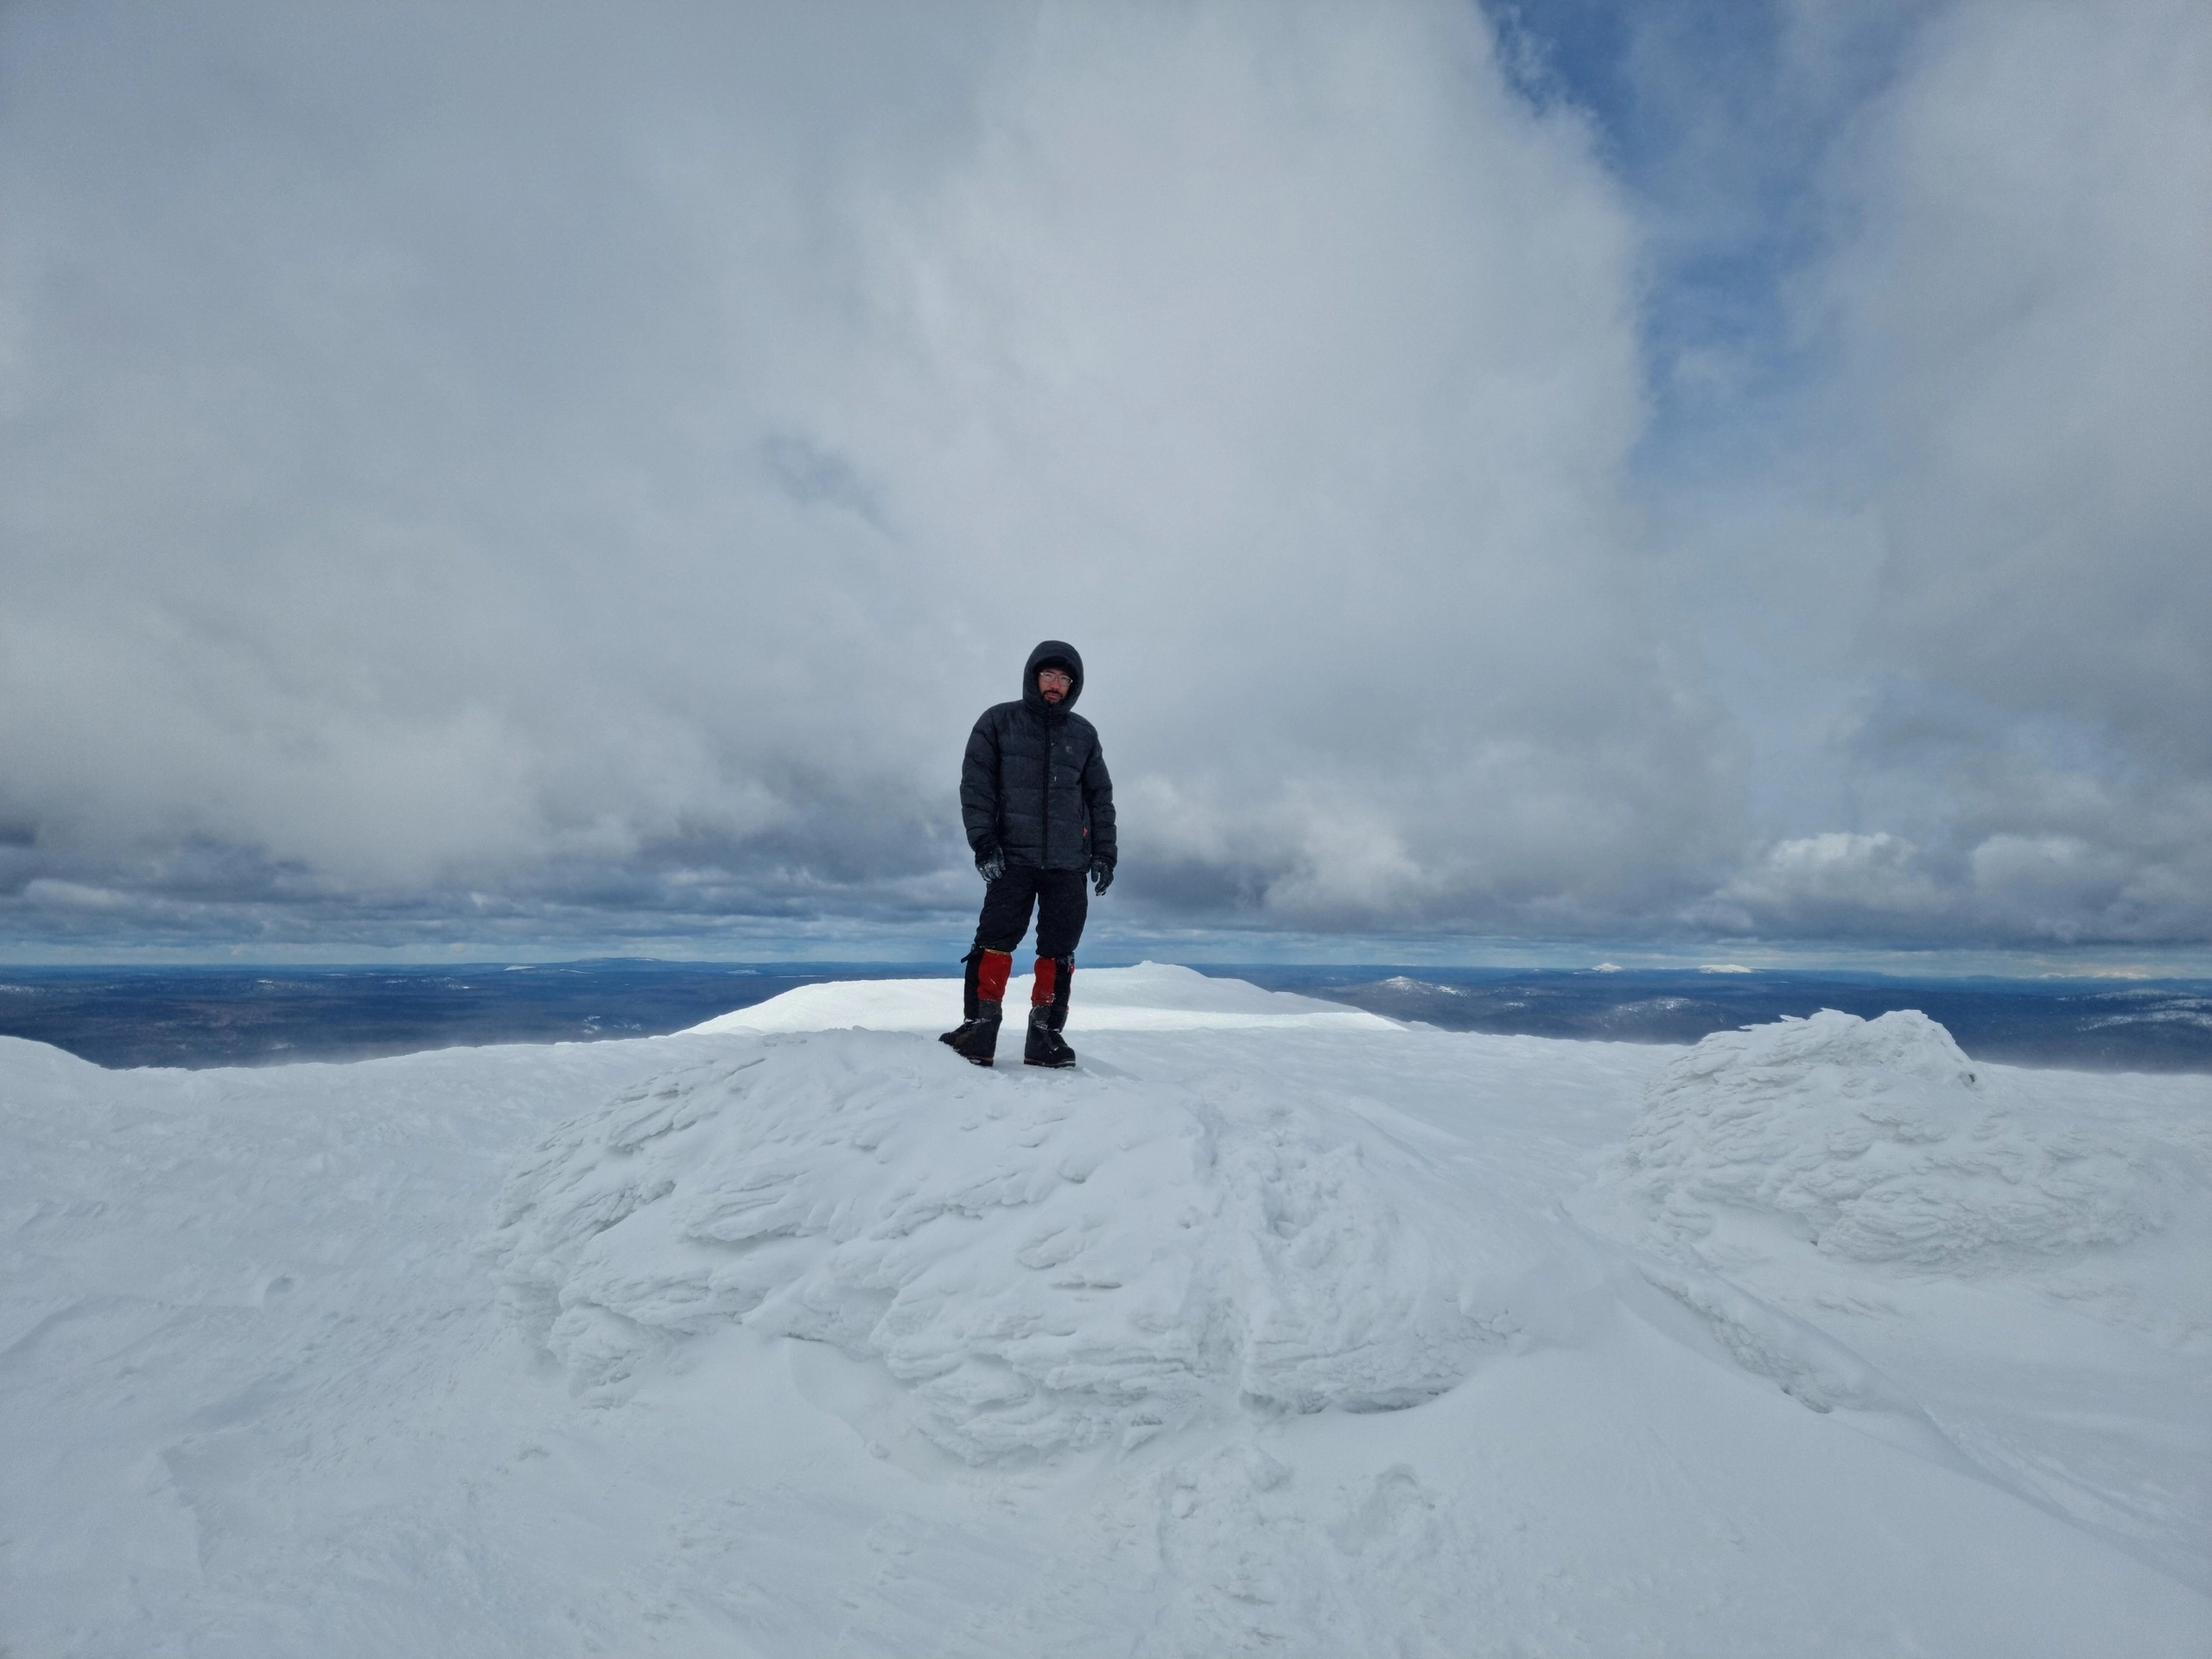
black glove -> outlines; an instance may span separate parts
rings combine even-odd
[[[1094,883],[1095,892],[1102,896],[1113,881],[1115,867],[1113,862],[1103,858],[1093,858],[1090,867],[1090,874]]]
[[[1005,874],[1007,864],[1003,849],[993,843],[979,852],[976,860],[976,869],[986,882],[995,882]]]

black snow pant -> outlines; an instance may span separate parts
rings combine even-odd
[[[1039,957],[1071,958],[1079,941],[1087,915],[1086,871],[1080,869],[1046,869],[1033,866],[1010,866],[986,891],[975,939],[977,949],[1012,953],[1028,930],[1033,904],[1038,919],[1036,950]]]

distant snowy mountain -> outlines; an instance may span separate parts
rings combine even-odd
[[[952,981],[809,986],[675,1037],[246,1071],[105,1072],[38,1045],[0,1039],[0,1647],[11,1655],[1091,1653],[2196,1653],[2211,1645],[2212,1081],[1978,1066],[1923,1016],[1821,1014],[1673,1049],[1449,1033],[1155,964],[1078,975],[1074,1074],[967,1067],[930,1039],[958,1012]]]

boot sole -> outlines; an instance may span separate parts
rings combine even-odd
[[[1065,1061],[1048,1061],[1025,1059],[1025,1065],[1045,1069],[1073,1069],[1077,1062],[1072,1059]]]

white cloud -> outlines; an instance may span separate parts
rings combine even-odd
[[[1689,916],[1726,930],[1926,941],[2186,941],[2212,933],[2212,662],[2198,618],[2212,613],[2212,12],[2173,0],[1952,0],[1904,17],[1888,84],[1839,127],[1822,168],[1827,244],[1796,274],[1801,381],[1784,404],[1754,408],[1771,429],[1728,426],[1671,504],[1669,528],[1713,652],[1716,686],[1748,729],[1764,850]]]
[[[1722,898],[1743,904],[1755,914],[1796,921],[1812,910],[1827,910],[1836,915],[1906,913],[1928,911],[1942,902],[1942,890],[1918,868],[1914,844],[1889,833],[1831,832],[1783,841],[1769,849],[1759,861],[1727,885]]]
[[[2212,504],[2212,14],[2188,1],[1972,0],[1952,7],[1925,30],[1900,84],[1869,116],[1843,173],[1861,231],[1827,275],[1868,446],[1878,444],[1889,552],[1877,619],[1881,643],[1899,666],[2027,713],[2099,720],[2129,745],[2212,762],[2212,655],[2203,649],[2201,617],[2212,613],[2212,562],[2203,557]]]
[[[315,938],[469,926],[584,938],[703,927],[722,914],[904,926],[972,900],[951,801],[960,740],[1036,637],[1075,639],[1126,804],[1125,914],[1167,924],[1630,934],[1675,926],[1929,942],[2212,938],[2211,563],[2212,20],[2177,0],[1783,7],[1775,79],[1734,126],[1713,98],[1660,194],[1632,202],[1585,119],[1509,89],[1475,10],[1407,5],[777,7],[588,9],[15,8],[0,16],[0,926],[82,931],[81,891],[118,894],[116,926]],[[1770,155],[1827,150],[1823,185],[1783,216],[1828,234],[1797,270],[1794,404],[1760,330],[1669,340],[1703,410],[1755,395],[1735,425],[1669,429],[1654,488],[1644,309],[1653,264],[1770,200]],[[1860,103],[1876,39],[1902,52],[1879,97]]]
[[[1910,821],[1961,925],[2000,937],[2202,938],[2212,919],[2212,874],[2202,851],[2212,826],[2212,664],[2201,620],[2212,611],[2212,12],[2183,0],[1962,2],[1933,14],[1890,92],[1866,112],[1838,167],[1854,232],[1825,273],[1823,291],[1844,365],[1837,387],[1858,480],[1878,512],[1884,556],[1859,636],[1865,672],[1885,677],[1852,758],[1862,794],[1886,799],[1895,829]]]
[[[588,12],[534,13],[526,48],[480,16],[397,14],[390,30],[282,11],[12,15],[0,290],[22,327],[0,473],[10,603],[0,625],[1,809],[58,873],[173,870],[162,848],[204,842],[246,899],[295,870],[302,902],[385,903],[467,886],[522,903],[896,906],[929,871],[959,869],[950,791],[964,728],[1041,634],[1074,638],[1092,666],[1087,702],[1128,791],[1131,899],[1309,922],[1589,921],[1672,901],[1722,868],[1732,836],[1726,753],[1643,584],[1621,469],[1643,425],[1630,220],[1578,119],[1535,115],[1504,86],[1477,15],[1457,8],[1217,5],[1172,9],[1010,8],[947,18],[963,48],[924,46],[895,12],[654,14],[619,35]]]

